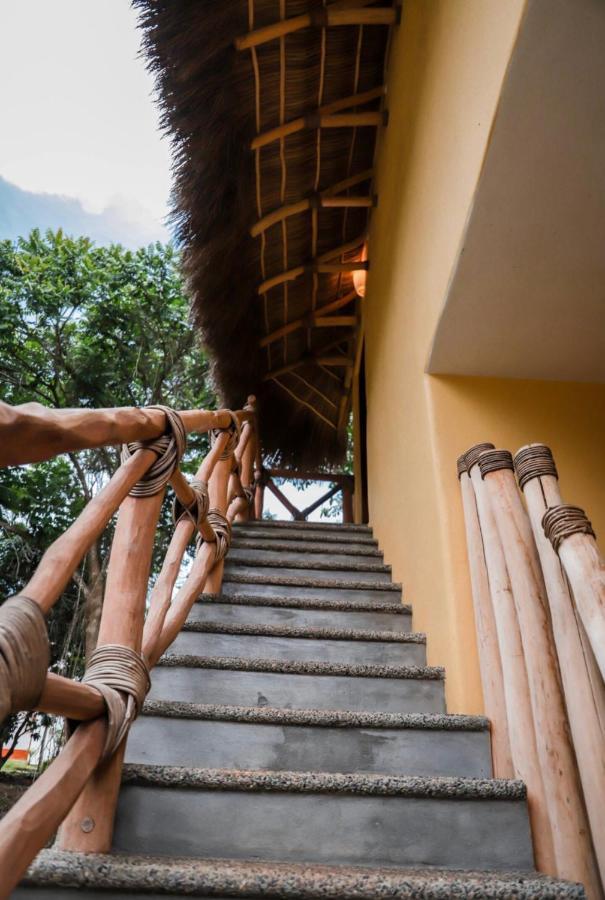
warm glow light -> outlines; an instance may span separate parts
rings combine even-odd
[[[353,272],[353,285],[355,290],[359,297],[364,297],[366,288],[367,274],[367,270],[357,270]],[[365,243],[362,248],[361,261],[366,261],[368,257],[368,252],[367,243]]]

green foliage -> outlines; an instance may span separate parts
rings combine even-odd
[[[157,244],[131,252],[118,245],[97,248],[86,238],[69,239],[60,231],[43,234],[34,230],[29,237],[0,243],[0,399],[15,405],[35,400],[51,407],[97,408],[162,403],[176,408],[215,407],[215,398],[209,382],[208,363],[190,327],[178,255],[171,245]],[[46,548],[69,526],[90,498],[107,481],[119,463],[118,447],[68,454],[43,463],[0,471],[0,596],[5,597],[24,588]],[[52,613],[50,624],[54,665],[71,674],[82,670],[83,650],[83,609],[93,592],[94,560],[90,554]],[[171,532],[170,513],[165,503],[156,543],[154,570],[158,568]],[[193,471],[206,449],[205,437],[192,439],[183,468]],[[111,523],[94,549],[102,576],[106,566],[113,527]]]

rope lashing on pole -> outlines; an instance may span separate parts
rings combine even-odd
[[[523,490],[528,481],[534,478],[544,476],[552,476],[558,479],[558,474],[551,449],[546,445],[536,443],[523,447],[515,454],[514,463],[520,489]]]
[[[50,650],[46,620],[40,608],[34,601],[23,595],[16,595],[6,600],[0,608],[0,723],[10,714],[35,707],[42,693],[50,660]]]
[[[230,547],[232,532],[231,524],[226,517],[218,509],[214,508],[207,513],[207,521],[212,527],[216,536],[215,551],[215,562],[218,562],[225,557]],[[198,552],[204,540],[201,534],[198,534],[196,545],[196,550]]]
[[[195,479],[188,483],[195,495],[195,501],[189,507],[185,507],[175,495],[173,503],[172,517],[175,525],[185,516],[189,518],[197,529],[207,517],[209,510],[209,504],[208,483]]]
[[[135,651],[125,646],[113,644],[99,646],[93,653],[82,681],[98,690],[103,697],[107,709],[108,731],[102,757],[107,759],[117,750],[139,712],[151,685],[148,667],[143,657]]]
[[[238,418],[233,411],[227,410],[232,420],[231,425],[226,429],[211,429],[210,434],[210,441],[212,448],[221,434],[228,430],[230,436],[219,458],[221,460],[228,459],[235,450],[239,442],[241,429]]]
[[[477,460],[480,470],[482,479],[491,472],[500,471],[504,469],[514,471],[512,454],[508,450],[498,449],[489,449],[484,451],[479,455]]]
[[[463,454],[466,465],[466,471],[470,474],[471,469],[478,461],[480,454],[486,451],[494,449],[494,443],[482,442],[471,447]],[[457,467],[460,474],[460,462]]]
[[[551,543],[557,554],[562,541],[574,534],[585,534],[597,538],[592,525],[583,509],[569,504],[561,504],[550,508],[545,512],[542,521],[545,536]]]
[[[166,414],[167,430],[165,434],[151,441],[137,441],[122,445],[121,460],[123,464],[138,450],[143,449],[150,450],[157,454],[158,458],[141,479],[130,491],[130,496],[137,497],[147,497],[159,493],[168,481],[178,465],[185,451],[187,442],[185,429],[181,418],[175,411],[168,407],[160,405],[154,405],[146,409],[159,409]]]

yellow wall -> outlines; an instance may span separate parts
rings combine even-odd
[[[481,712],[482,702],[455,458],[475,442],[488,440],[514,451],[523,444],[537,440],[551,444],[559,466],[564,499],[586,507],[597,529],[605,535],[605,480],[599,477],[604,438],[605,386],[425,375],[432,337],[444,302],[489,138],[506,69],[523,15],[524,0],[406,0],[402,24],[393,41],[388,80],[389,123],[379,152],[377,183],[379,202],[373,218],[370,239],[370,269],[365,302],[368,479],[370,518],[395,577],[404,583],[404,599],[414,605],[414,629],[428,632],[429,663],[447,666],[446,687],[449,711]]]

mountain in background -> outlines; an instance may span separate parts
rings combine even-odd
[[[166,228],[141,215],[131,216],[118,207],[109,207],[99,214],[86,212],[79,200],[59,195],[26,191],[0,177],[0,240],[11,239],[28,235],[33,228],[38,228],[42,231],[61,228],[69,236],[86,236],[99,245],[118,243],[133,249],[158,241],[166,242],[171,238]]]

